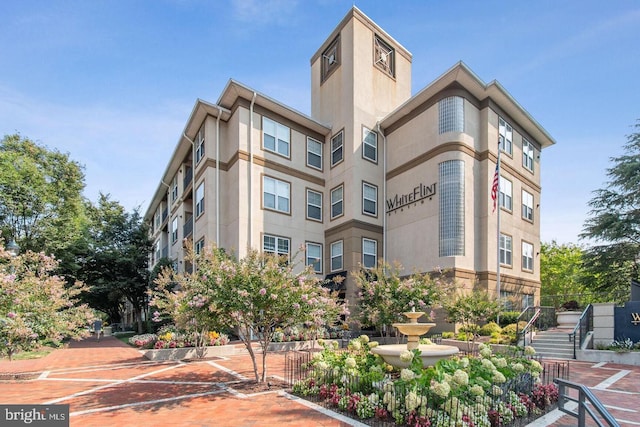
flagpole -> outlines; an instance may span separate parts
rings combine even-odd
[[[501,137],[499,134],[498,143],[497,166],[496,166],[498,177],[498,189],[496,197],[497,201],[497,235],[496,268],[496,284],[497,300],[499,304],[501,310],[502,309],[501,298],[500,263],[500,223],[501,213],[499,196],[500,192],[499,186],[500,180],[501,154]],[[499,324],[500,315],[500,311],[498,311],[497,318],[497,323]]]

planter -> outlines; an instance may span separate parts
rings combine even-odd
[[[558,328],[571,329],[575,328],[583,312],[579,311],[562,311],[560,312],[556,312],[556,317]]]
[[[640,366],[640,352],[636,351],[626,352],[621,353],[609,350],[577,350],[576,352],[577,360],[581,361],[596,362],[596,363],[601,362],[621,364]]]
[[[107,326],[103,328],[103,334],[106,338],[106,336],[111,336],[112,334],[112,328],[111,326]]]
[[[183,347],[185,348],[158,349],[140,350],[147,359],[157,361],[191,359],[197,359],[198,357],[195,347]],[[238,353],[238,349],[233,345],[227,345],[223,346],[209,346],[204,349],[204,358],[228,356]]]

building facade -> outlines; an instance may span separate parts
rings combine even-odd
[[[504,297],[515,296],[516,307],[539,301],[540,199],[540,151],[556,142],[497,82],[484,83],[463,63],[458,63],[417,94],[411,95],[411,53],[354,6],[311,58],[311,117],[299,112],[236,81],[230,80],[216,103],[197,100],[146,213],[154,243],[151,265],[167,256],[178,270],[191,269],[184,257],[185,245],[193,245],[197,253],[206,245],[220,246],[242,257],[249,248],[293,257],[301,248],[299,260],[312,265],[319,277],[345,276],[341,289],[348,300],[356,301],[357,290],[348,272],[374,266],[379,259],[403,264],[406,273],[444,269],[463,282],[476,283]],[[495,208],[490,194],[499,155],[501,162]]]

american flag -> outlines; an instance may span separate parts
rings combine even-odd
[[[493,201],[493,211],[495,211],[497,203],[498,194],[499,178],[499,163],[496,163],[496,165],[491,191],[491,197]]]

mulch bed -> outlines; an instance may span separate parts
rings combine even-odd
[[[36,379],[40,376],[41,372],[32,372],[30,373],[0,373],[0,381],[24,381]]]
[[[274,377],[269,377],[266,382],[256,382],[255,380],[243,381],[227,384],[228,387],[238,392],[246,394],[250,394],[273,391],[285,390],[290,388],[289,384],[282,380]]]

